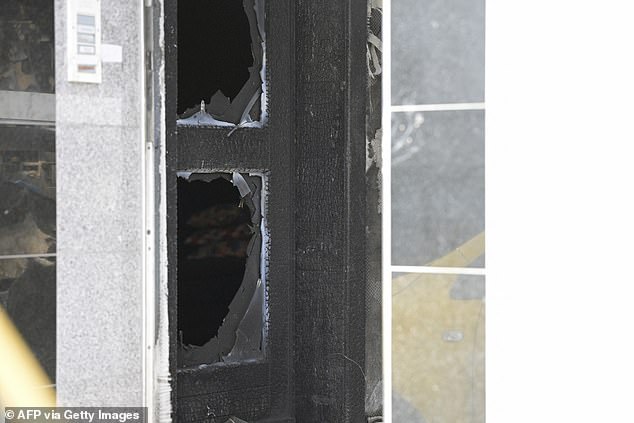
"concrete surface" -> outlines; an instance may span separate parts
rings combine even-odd
[[[392,263],[398,265],[424,265],[448,253],[484,230],[484,111],[448,111],[436,112],[393,113],[392,134]],[[482,257],[478,262],[468,264],[483,267],[485,261]]]
[[[392,4],[392,104],[431,104],[477,102],[484,101],[484,27],[485,0],[394,0]]]
[[[57,168],[58,176],[57,205],[58,226],[57,361],[57,391],[59,406],[140,406],[143,400],[142,355],[143,300],[142,289],[143,196],[142,192],[143,170],[141,126],[141,82],[140,37],[142,29],[139,24],[140,4],[121,0],[102,0],[102,42],[123,46],[123,63],[103,63],[102,84],[68,82],[66,64],[66,1],[55,0],[56,63]]]
[[[484,110],[483,111],[399,112],[392,115],[392,265],[458,267],[485,267],[484,188]],[[448,423],[484,423],[484,276],[419,274],[395,274],[393,278],[392,362],[393,376],[393,421]],[[392,4],[392,105],[419,105],[484,102],[485,0],[394,0]]]

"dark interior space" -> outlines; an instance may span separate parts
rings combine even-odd
[[[177,111],[179,115],[192,108],[198,108],[202,99],[208,105],[213,95],[219,90],[232,101],[250,78],[249,67],[253,66],[254,62],[251,44],[250,24],[244,8],[242,0],[180,0],[178,4],[178,61],[178,88]]]
[[[244,276],[247,259],[247,247],[252,236],[250,225],[250,211],[241,199],[238,190],[229,180],[219,177],[208,182],[198,180],[190,182],[183,178],[178,178],[178,264],[177,268],[178,292],[178,332],[182,344],[201,346],[217,335],[218,331],[229,311],[229,306],[241,285]]]
[[[56,216],[55,133],[52,127],[22,125],[16,126],[0,125],[0,204],[0,303],[50,379],[51,383],[55,383],[56,354],[56,273],[55,258],[48,255],[56,252]],[[35,257],[41,254],[49,257]]]
[[[0,0],[0,55],[0,90],[40,92],[55,93],[54,68],[54,56],[53,1],[27,0],[18,1],[6,0]]]

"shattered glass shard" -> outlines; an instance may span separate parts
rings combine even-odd
[[[221,90],[218,90],[211,98],[209,106],[209,110],[210,114],[218,116],[222,116],[228,110],[231,105],[230,99],[226,96],[224,94]]]

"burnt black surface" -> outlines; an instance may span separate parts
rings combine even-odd
[[[241,0],[183,0],[178,2],[178,114],[182,114],[187,109],[200,104],[201,98],[209,105],[211,97],[217,90],[221,90],[232,101],[249,78],[249,68],[254,62],[251,47],[251,39],[249,22]]]
[[[165,2],[165,68],[166,98],[165,108],[167,149],[166,155],[167,169],[168,256],[170,340],[170,372],[173,376],[172,383],[173,420],[178,421],[212,421],[211,416],[218,416],[217,421],[224,423],[230,413],[250,422],[265,418],[289,419],[293,414],[292,394],[293,390],[291,337],[294,296],[293,233],[293,203],[294,156],[292,102],[294,86],[293,55],[294,0],[265,2],[267,21],[267,83],[272,91],[268,101],[269,121],[265,127],[256,129],[239,129],[228,138],[229,129],[208,127],[178,127],[175,120],[177,93],[177,53],[176,2]],[[179,352],[177,342],[176,229],[176,215],[177,172],[182,170],[199,171],[227,171],[237,169],[268,171],[268,225],[271,235],[266,293],[267,309],[267,341],[264,360],[229,366],[220,364],[192,370],[179,370],[177,364]]]
[[[365,422],[364,402],[365,380],[363,372],[365,355],[365,112],[367,82],[366,45],[366,1],[351,0],[338,2],[301,0],[297,4],[296,26],[297,58],[296,64],[297,88],[295,104],[298,141],[296,176],[296,244],[295,363],[295,417],[298,422]]]
[[[178,127],[170,117],[176,115],[177,52],[175,3],[166,2],[166,73],[168,239],[170,290],[170,321],[177,320],[175,301],[177,295],[175,257],[177,171],[217,171],[253,169],[268,172],[268,220],[271,236],[268,286],[267,347],[264,361],[177,371],[176,327],[171,326],[171,371],[176,377],[173,382],[174,418],[179,421],[226,421],[230,414],[247,421],[319,423],[364,422],[364,376],[359,367],[364,368],[365,276],[365,156],[366,34],[366,2],[358,0],[340,2],[283,0],[266,2],[267,82],[269,89],[269,121],[263,129],[238,129],[228,138],[229,129]]]

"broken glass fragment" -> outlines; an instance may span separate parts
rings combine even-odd
[[[238,361],[262,358],[262,348],[264,329],[264,284],[265,276],[262,245],[266,243],[265,221],[262,210],[262,176],[237,173],[202,173],[178,172],[178,264],[177,268],[178,300],[179,368],[222,361]]]

